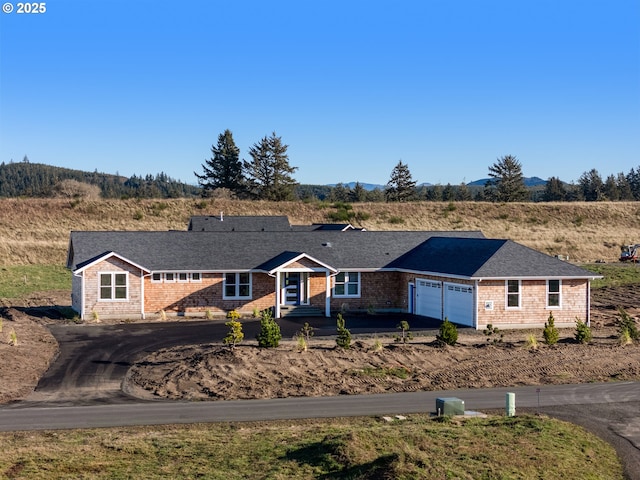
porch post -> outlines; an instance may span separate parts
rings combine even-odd
[[[325,273],[326,278],[325,295],[326,298],[325,303],[325,315],[326,317],[330,317],[330,313],[331,293],[331,286],[330,279],[331,279],[328,269]]]
[[[281,299],[280,301],[281,292],[280,279],[281,281],[280,275],[281,277],[280,271],[277,271],[275,275],[275,313],[274,317],[276,318],[280,318],[281,314],[280,307]]]

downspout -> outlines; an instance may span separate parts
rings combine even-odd
[[[587,304],[586,319],[586,323],[588,327],[591,327],[590,320],[591,316],[590,315],[590,287],[591,279],[587,279],[587,290],[586,294],[587,298],[586,297]]]
[[[476,280],[475,283],[474,306],[473,321],[475,329],[477,330],[479,329],[478,322],[479,300],[479,286],[480,280]]]

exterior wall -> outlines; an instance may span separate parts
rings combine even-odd
[[[223,300],[223,273],[203,273],[201,282],[152,282],[149,277],[145,277],[145,310],[148,314],[156,315],[163,311],[168,314],[183,315],[203,315],[208,311],[214,315],[226,315],[228,311],[236,309],[241,313],[247,315],[252,313],[254,309],[261,310],[275,306],[275,279],[265,274],[252,273],[252,296],[249,300],[237,299]]]
[[[331,297],[331,311],[338,311],[343,310],[350,311],[406,311],[407,305],[407,282],[403,280],[404,275],[398,272],[386,272],[362,272],[360,275],[360,297]],[[335,278],[332,278],[331,288],[335,283]]]
[[[561,285],[561,307],[547,307],[547,298],[546,281],[542,280],[528,281],[522,281],[520,289],[521,304],[519,308],[506,308],[506,286],[504,280],[479,282],[478,294],[478,320],[477,329],[484,329],[488,323],[501,328],[536,328],[543,327],[550,314],[554,316],[556,327],[574,327],[577,319],[587,322],[588,318],[588,306],[589,284],[586,280],[562,280]],[[493,302],[493,310],[485,307],[486,302]]]
[[[140,317],[142,313],[141,270],[115,257],[111,257],[88,268],[84,271],[84,292],[85,298],[84,309],[81,313],[81,318],[90,318],[95,315],[102,317]],[[128,272],[128,298],[124,300],[99,300],[99,276],[100,272]],[[80,308],[80,301],[77,306]]]

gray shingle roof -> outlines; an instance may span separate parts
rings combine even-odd
[[[189,223],[188,230],[193,231],[226,232],[255,232],[266,231],[270,232],[277,231],[289,231],[291,227],[287,216],[226,216],[192,216]]]
[[[428,272],[434,272],[470,278],[527,278],[572,277],[583,278],[596,276],[593,273],[585,270],[509,240],[478,238],[453,238],[433,237],[391,264],[395,268]]]
[[[485,239],[481,232],[433,232],[327,231],[217,232],[179,231],[157,232],[79,232],[71,232],[68,267],[75,270],[98,257],[113,252],[151,271],[215,271],[254,270],[269,271],[303,253],[339,270],[372,270],[385,268],[439,273],[471,278],[562,277],[590,278],[595,275],[583,269],[508,240]]]
[[[88,232],[71,232],[69,268],[75,269],[88,260],[113,252],[153,271],[172,270],[215,271],[257,269],[286,252],[304,253],[326,264],[339,269],[373,269],[384,268],[399,257],[429,239],[435,232],[378,232],[358,231],[342,232],[338,231],[288,232],[207,232],[185,231],[151,232],[116,232],[110,231]],[[439,235],[482,237],[481,232],[436,232]]]

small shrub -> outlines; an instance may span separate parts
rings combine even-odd
[[[574,336],[575,340],[579,343],[584,344],[591,342],[592,338],[592,334],[591,329],[586,323],[578,319],[576,321],[576,328]]]
[[[3,326],[3,319],[4,318],[0,317],[0,332],[2,332]]]
[[[233,309],[227,313],[226,318],[230,319],[232,321],[237,321],[239,320],[241,316],[237,309]]]
[[[242,331],[242,324],[236,320],[233,319],[225,323],[226,326],[230,328],[223,340],[224,344],[229,346],[230,348],[234,348],[238,344],[244,339],[244,334]]]
[[[9,336],[9,344],[13,346],[17,346],[18,342],[17,337],[17,335],[14,329],[12,328],[10,333]]]
[[[213,320],[214,316],[212,310],[208,308],[205,311],[205,318],[208,320]]]
[[[403,320],[397,326],[397,328],[401,330],[401,336],[397,337],[396,336],[396,341],[406,344],[407,340],[408,340],[412,339],[412,335],[409,331],[410,326],[408,322]]]
[[[306,343],[308,344],[310,340],[310,339],[314,334],[314,327],[310,326],[308,322],[305,322],[303,326],[300,330],[299,332],[299,336],[303,337]]]
[[[543,335],[545,343],[550,346],[554,345],[558,342],[559,338],[559,334],[558,330],[555,326],[555,320],[551,312],[547,321],[544,326]]]
[[[629,340],[628,344],[632,341],[637,341],[640,337],[640,332],[639,332],[635,321],[623,308],[619,308],[619,317],[617,321],[618,331],[620,337],[627,336]]]
[[[383,346],[381,341],[379,338],[375,338],[374,341],[373,346],[373,350],[374,352],[378,352],[383,350]]]
[[[296,335],[296,347],[298,352],[302,352],[307,351],[308,347],[307,341],[306,341],[304,336],[300,334]]]
[[[281,340],[282,336],[279,326],[273,317],[271,310],[268,309],[261,312],[261,321],[260,319],[261,329],[257,337],[259,347],[264,348],[275,348],[279,346],[279,341]]]
[[[142,211],[140,210],[136,210],[133,215],[133,219],[137,221],[142,220],[144,217],[144,215]]]
[[[437,336],[437,340],[445,344],[453,346],[457,342],[458,334],[456,326],[452,323],[446,318],[445,318],[444,322],[440,325],[439,332]]]
[[[165,310],[164,309],[159,312],[160,314],[160,319],[164,321],[168,320],[167,319],[167,315]]]
[[[529,334],[526,339],[526,344],[528,349],[533,350],[537,350],[538,346],[538,342],[535,336],[535,334]]]
[[[396,216],[392,216],[388,218],[387,222],[393,225],[401,224],[405,223],[405,221],[402,217]]]
[[[98,312],[94,310],[91,313],[93,321],[98,322],[100,321]]]
[[[350,348],[351,340],[351,334],[349,330],[345,326],[345,320],[340,312],[337,316],[337,331],[336,344],[340,347],[346,349]]]
[[[501,343],[504,337],[504,334],[500,333],[498,327],[494,327],[492,324],[488,324],[486,328],[483,331],[484,335],[487,336],[487,342],[490,342],[494,344]]]
[[[256,307],[254,307],[252,311],[252,318],[258,318],[260,315],[260,310]]]

